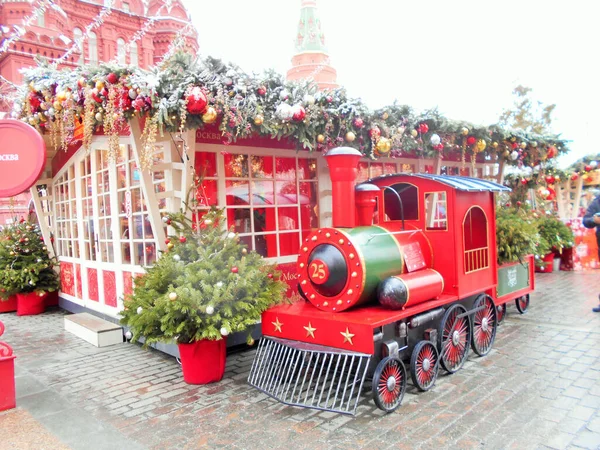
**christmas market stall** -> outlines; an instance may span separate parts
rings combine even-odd
[[[358,182],[390,173],[420,173],[460,175],[503,181],[504,166],[542,166],[568,150],[565,141],[555,136],[542,136],[491,126],[478,126],[445,118],[435,110],[419,113],[396,103],[373,112],[361,100],[348,97],[343,88],[319,93],[312,84],[287,83],[274,72],[252,77],[234,65],[211,59],[194,59],[185,54],[178,54],[149,71],[116,65],[84,66],[66,72],[43,66],[25,71],[26,83],[13,115],[37,128],[47,142],[49,157],[44,176],[32,190],[42,234],[60,263],[60,306],[71,311],[90,310],[116,319],[123,308],[123,298],[133,291],[134,279],[168,250],[173,229],[165,220],[170,212],[188,209],[190,219],[197,222],[214,207],[225,208],[224,224],[243,244],[277,266],[292,298],[297,296],[296,262],[302,242],[314,229],[332,224],[332,186],[323,154],[332,147],[347,146],[360,150]]]

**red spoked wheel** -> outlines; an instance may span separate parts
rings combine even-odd
[[[497,320],[499,326],[504,320],[506,315],[506,304],[502,304],[502,305],[497,306]]]
[[[412,353],[410,369],[411,377],[414,385],[421,391],[427,391],[432,388],[436,381],[439,367],[439,355],[437,349],[433,343],[429,341],[420,341],[414,348]]]
[[[378,408],[389,413],[397,409],[400,405],[406,389],[406,370],[404,365],[401,360],[395,357],[386,357],[380,361],[376,368],[373,378],[372,389],[374,397],[374,401]]]
[[[447,310],[440,325],[439,343],[440,353],[440,362],[443,368],[450,373],[454,373],[462,367],[468,356],[471,340],[471,324],[465,308],[461,305],[454,305]]]
[[[473,317],[473,323],[472,344],[474,352],[480,356],[485,356],[492,349],[496,334],[498,320],[496,307],[491,297],[484,294],[477,298],[473,306],[476,311]]]
[[[527,312],[529,304],[530,299],[528,294],[525,295],[520,297],[515,300],[517,310],[518,310],[520,314],[524,314]]]

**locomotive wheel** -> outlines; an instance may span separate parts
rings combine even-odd
[[[517,310],[518,310],[520,314],[525,314],[528,310],[530,298],[528,293],[525,295],[520,297],[515,300]]]
[[[436,347],[431,341],[421,341],[414,347],[411,358],[410,371],[413,384],[421,391],[427,391],[432,388],[437,378],[439,366],[439,355]]]
[[[506,304],[502,304],[502,305],[497,306],[497,320],[499,326],[502,322],[503,322],[506,315]]]
[[[471,325],[468,315],[460,316],[466,313],[466,309],[461,305],[457,304],[449,308],[444,315],[440,327],[441,331],[439,334],[440,362],[443,368],[450,373],[454,373],[462,367],[468,356],[471,340]]]
[[[472,345],[474,352],[480,356],[485,356],[491,349],[495,339],[498,321],[497,316],[497,310],[491,297],[487,295],[481,295],[476,299],[473,308],[484,307],[473,315]]]
[[[406,390],[406,370],[404,365],[401,360],[395,357],[386,357],[380,361],[376,368],[373,378],[372,389],[376,406],[387,413],[394,412],[400,405]]]

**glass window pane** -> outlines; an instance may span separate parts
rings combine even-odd
[[[392,174],[397,173],[397,168],[395,163],[385,163],[384,166],[384,173],[387,174]]]
[[[216,154],[209,152],[196,152],[195,157],[195,167],[196,173],[200,178],[209,177],[216,177],[217,173]]]
[[[218,205],[218,185],[216,180],[204,180],[197,190],[196,197],[199,206],[209,206]]]
[[[374,178],[383,175],[383,164],[381,163],[371,163],[370,170],[370,178]]]
[[[300,237],[299,233],[284,233],[279,235],[280,256],[286,256],[295,255],[299,253],[299,241]]]
[[[276,158],[276,178],[279,180],[286,180],[295,182],[297,177],[296,166],[296,158]]]
[[[317,163],[315,159],[298,158],[298,175],[300,179],[305,180],[313,180],[317,178]]]
[[[224,155],[225,173],[226,177],[241,178],[248,177],[248,155],[237,155],[228,153]]]
[[[318,221],[317,184],[313,182],[300,183],[300,206],[301,226],[303,230],[308,230],[318,228]]]
[[[231,230],[233,226],[233,231],[237,233],[248,233],[252,232],[251,225],[250,209],[246,208],[237,208],[233,209],[227,209],[227,228]]]
[[[253,178],[273,178],[273,156],[251,156],[251,172]]]
[[[245,205],[249,205],[249,185],[248,181],[232,181],[228,180],[226,183],[226,202],[227,206]]]
[[[275,208],[271,207],[272,208],[260,208],[254,209],[253,217],[254,221],[254,232],[272,232],[276,231],[275,212]]]
[[[275,200],[273,194],[274,185],[272,181],[252,181],[252,205],[274,205]]]
[[[295,230],[299,229],[298,214],[298,209],[295,205],[294,207],[282,207],[278,208],[278,229],[282,231],[289,230]]]

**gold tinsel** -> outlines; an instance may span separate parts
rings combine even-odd
[[[89,86],[85,88],[84,110],[83,113],[83,137],[82,144],[86,151],[89,151],[91,146],[93,136],[95,120],[95,101],[92,96],[92,91]]]
[[[146,119],[143,132],[141,138],[141,145],[142,145],[140,157],[140,165],[142,170],[149,169],[153,163],[153,157],[158,130],[158,117],[156,113],[155,115]]]
[[[108,136],[108,153],[110,161],[115,161],[119,152],[119,138],[118,115],[116,115],[115,101],[117,96],[117,90],[114,86],[110,86],[108,90],[108,98],[105,105],[103,121],[104,134]]]

